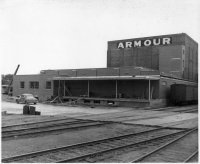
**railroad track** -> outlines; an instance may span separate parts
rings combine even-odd
[[[192,110],[187,111],[184,113],[198,113],[198,109],[194,109]]]
[[[188,123],[194,121],[198,122],[198,118],[192,118],[190,119],[185,120],[175,121],[173,123],[173,121],[169,123],[158,124],[157,126],[170,127],[171,127],[181,124]],[[197,124],[198,124],[198,123],[197,122]],[[184,128],[183,127],[183,129],[184,129]]]
[[[154,111],[160,111],[175,112],[183,112],[192,110],[196,110],[194,109],[198,110],[198,107],[197,106],[185,107],[174,106],[172,107],[161,108],[155,109],[151,109]],[[187,109],[182,109],[185,108]]]
[[[126,118],[125,121],[137,121],[142,120],[154,119],[162,117],[170,116],[177,115],[173,113],[168,114],[158,113],[160,114],[155,114],[151,116],[147,116],[149,115],[145,116],[141,117],[142,116],[138,117],[137,118],[137,115],[135,119],[133,116],[126,116],[116,117],[108,119],[110,121],[115,121],[117,119],[121,119],[123,120],[117,120],[120,121],[124,121],[123,119]]]
[[[48,116],[43,116],[31,117],[28,115],[24,115],[24,117],[21,116],[21,118],[19,117],[17,117],[13,119],[6,119],[2,120],[3,124],[4,122],[8,123],[3,126],[4,127],[6,128],[7,127],[21,125],[30,124],[39,123],[46,122],[50,122],[62,120],[71,120],[69,119],[73,120],[71,119],[75,120],[73,118],[66,116],[68,117],[64,116],[63,117],[55,116],[57,117],[52,116],[54,117],[49,116],[47,117]],[[16,119],[20,119],[21,121],[16,124],[15,122],[16,122]],[[13,124],[14,122],[15,124]]]
[[[135,116],[134,114],[130,115],[130,114],[119,116],[102,117],[100,117],[96,116],[88,118],[88,120],[94,120],[98,121],[102,120],[106,121],[110,120],[109,121],[118,122],[122,121],[119,119],[125,119],[127,122],[127,120],[134,121],[142,120],[147,119],[159,118],[161,115],[164,116],[163,113],[156,113],[158,114],[154,114],[153,116],[149,116],[149,118],[147,114],[147,116],[142,115],[144,116],[142,117],[138,115]],[[166,114],[166,116],[170,116],[175,115],[177,114],[171,113],[170,114]],[[117,121],[117,119],[119,120],[121,121]],[[137,118],[134,118],[135,117]]]
[[[198,106],[184,107],[174,106],[172,107],[168,107],[155,109],[151,109],[151,110],[156,111],[160,111],[175,112],[186,112],[186,113],[191,111],[192,112],[196,112],[197,111],[198,113]],[[187,109],[182,109],[185,108]]]
[[[130,118],[132,119],[128,119],[131,121],[135,121],[139,120],[148,119],[159,118],[159,115],[163,115],[165,112],[167,116],[176,115],[176,113],[171,113],[167,114],[169,112],[196,112],[198,110],[197,107],[192,107],[189,109],[179,109],[182,107],[165,107],[167,108],[163,108],[155,109],[156,110],[151,109],[151,110],[156,111],[162,111],[164,112],[162,113],[155,113],[153,116],[147,117],[148,115],[143,117],[137,118],[131,118],[133,117],[130,113],[120,116],[119,115],[117,116],[114,115],[114,116],[111,114],[105,116],[107,117],[104,117],[104,115],[99,116],[98,114],[98,116],[94,115],[88,116],[91,117],[87,119],[93,120],[100,120],[100,119],[112,121],[113,120],[126,118],[126,119]],[[87,118],[87,116],[82,116],[78,117],[75,117],[75,119],[78,118],[85,118],[85,117]],[[127,112],[122,112],[125,113]],[[133,116],[136,117],[138,116]],[[129,110],[128,112],[130,112]]]
[[[175,112],[182,112],[186,113],[193,112],[198,112],[198,107],[194,107],[196,108],[185,109],[172,111]]]
[[[42,121],[31,122],[27,123],[17,124],[12,125],[2,126],[2,131],[15,130],[22,128],[27,128],[25,127],[29,128],[42,126],[46,125],[48,126],[52,125],[56,125],[64,123],[76,122],[81,121],[79,122],[83,121],[87,121],[89,120],[77,119],[65,118],[63,119],[57,119]]]
[[[128,148],[139,147],[142,145],[147,145],[152,142],[160,142],[162,143],[180,136],[188,132],[188,130],[184,130],[164,128],[156,128],[156,129],[144,131],[136,133],[131,133],[113,137],[87,142],[64,146],[62,147],[35,152],[20,155],[6,158],[2,158],[2,162],[21,162],[19,163],[25,162],[29,163],[34,162],[41,162],[48,163],[52,162],[56,163],[71,162],[77,162],[94,159],[100,155],[110,153],[117,150],[122,150]]]
[[[190,155],[192,156],[190,156],[184,161],[182,162],[187,163],[193,163],[191,162],[196,163],[198,162],[198,150],[196,151],[195,152]]]
[[[85,120],[79,120],[77,121],[65,122],[50,124],[51,125],[46,125],[34,127],[22,128],[18,129],[14,129],[2,130],[2,139],[6,139],[15,137],[21,137],[29,135],[34,136],[36,135],[48,133],[48,134],[54,132],[58,132],[66,130],[71,130],[85,128],[97,126],[103,126],[101,125],[111,124],[111,122],[105,122]]]
[[[149,109],[147,110],[159,111],[172,110],[170,109],[174,110],[173,109],[178,107],[172,106],[171,106],[169,107],[155,108]]]
[[[154,150],[130,162],[132,163],[141,162],[139,163],[146,162],[151,163],[156,161],[159,162],[171,162],[169,163],[176,162],[188,162],[190,161],[197,156],[198,152],[198,130],[199,129],[195,128],[191,130],[177,138]],[[193,141],[197,141],[197,143],[195,142]],[[160,161],[157,160],[160,159]]]
[[[83,115],[81,116],[72,117],[70,118],[79,119],[84,119],[86,118],[93,119],[93,117],[97,117],[102,119],[103,118],[109,118],[111,117],[112,119],[114,114],[115,116],[114,116],[115,118],[122,117],[130,117],[130,113],[133,114],[133,111],[129,110],[127,111],[123,111],[112,113],[105,113],[96,115],[94,114]],[[165,107],[167,108],[161,108],[163,109],[167,109],[170,107]],[[145,110],[149,110],[149,111],[153,109],[143,109]],[[121,116],[117,114],[125,114]],[[171,107],[169,108],[173,108],[175,107]],[[160,107],[159,109],[161,109]],[[117,115],[115,115],[116,113]]]

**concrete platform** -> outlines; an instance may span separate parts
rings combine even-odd
[[[128,107],[132,107],[136,108],[145,107],[161,107],[166,105],[166,101],[165,100],[157,99],[153,99],[149,100],[145,99],[137,99],[119,98],[105,98],[87,97],[74,97],[66,96],[61,98],[62,101],[66,102],[66,101],[70,103],[83,105],[84,104],[88,105],[103,106],[111,106]]]

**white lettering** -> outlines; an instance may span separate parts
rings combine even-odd
[[[118,45],[118,48],[124,48],[124,46],[122,42],[121,41]]]
[[[156,42],[156,39],[153,39],[153,44],[156,45],[160,45],[160,39],[159,37],[158,42]]]
[[[119,42],[117,46],[117,47],[122,49],[125,48],[137,47],[150,46],[165,45],[173,44],[172,43],[172,37],[168,37],[164,38],[155,38],[144,40],[134,40],[130,41],[130,40],[126,42],[125,41],[123,42]]]
[[[132,46],[132,42],[126,42],[126,48],[131,48]]]
[[[141,41],[134,41],[134,47],[139,47],[137,46],[141,47]]]
[[[170,44],[170,38],[163,38],[163,45],[166,44]]]
[[[151,40],[145,40],[144,43],[145,46],[150,46],[151,44]]]

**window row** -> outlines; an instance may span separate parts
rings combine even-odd
[[[30,81],[29,84],[29,88],[32,89],[39,89],[39,82],[37,81]],[[46,81],[46,87],[44,88],[48,89],[51,89],[51,81]],[[20,88],[25,88],[25,82],[24,81],[20,81]]]

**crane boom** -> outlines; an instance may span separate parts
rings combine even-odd
[[[7,94],[9,95],[12,83],[13,83],[13,78],[12,78],[9,85],[7,89]],[[14,73],[14,75],[16,75],[18,70],[20,66],[21,65],[18,65]]]

